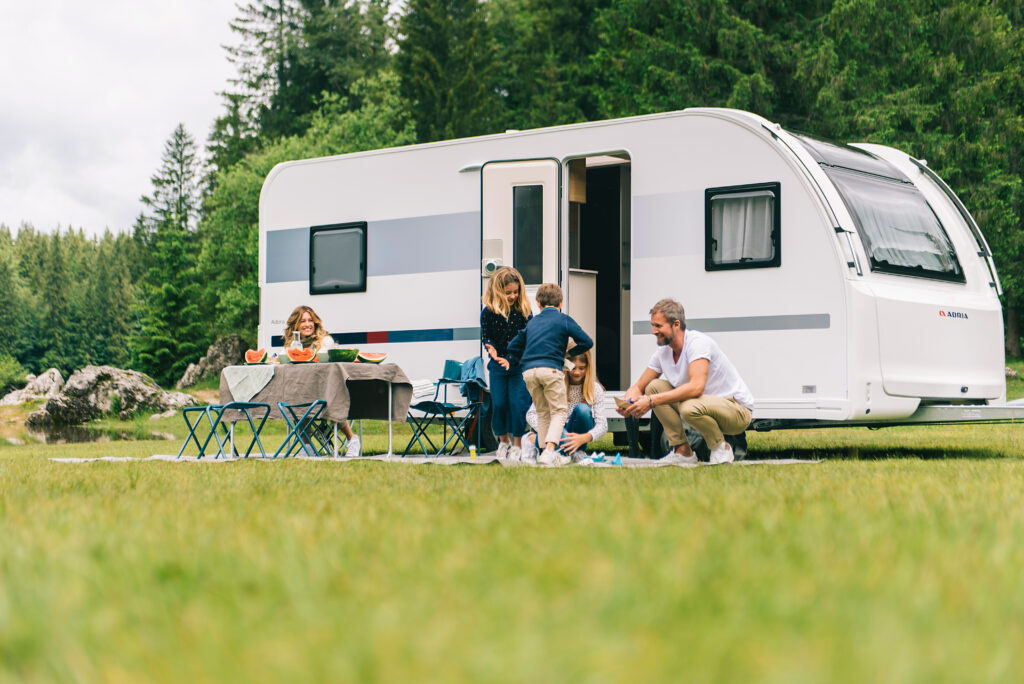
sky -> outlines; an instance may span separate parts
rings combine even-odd
[[[238,44],[228,25],[237,13],[234,0],[30,0],[0,0],[0,221],[13,231],[24,222],[43,232],[81,228],[90,235],[130,230],[141,208],[139,197],[152,191],[150,179],[159,166],[164,144],[180,121],[203,149],[215,118],[222,113],[221,93],[236,73],[222,46]]]

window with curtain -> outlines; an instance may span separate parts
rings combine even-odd
[[[310,295],[366,291],[366,238],[367,226],[366,222],[360,222],[310,227],[309,250],[309,289]]]
[[[780,183],[766,183],[762,184],[708,189],[705,194],[706,231],[705,256],[705,270],[716,270],[763,267],[776,267],[781,264],[780,243]]]

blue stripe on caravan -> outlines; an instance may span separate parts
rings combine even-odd
[[[384,331],[387,337],[387,343],[427,342],[446,341],[470,341],[479,340],[480,334],[480,327],[466,327],[462,328],[427,329],[413,330]],[[348,333],[332,333],[331,336],[337,345],[366,345],[369,332],[350,332]],[[284,347],[284,336],[275,334],[271,339],[271,347]]]

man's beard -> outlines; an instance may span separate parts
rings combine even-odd
[[[670,344],[671,338],[668,336],[663,336],[659,334],[655,334],[656,340],[658,346],[666,346]]]

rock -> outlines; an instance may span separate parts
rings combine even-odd
[[[1019,376],[1018,372],[1013,369],[1009,367],[1005,367],[1005,377],[1009,379],[1017,379]]]
[[[156,413],[150,416],[150,420],[154,420],[166,418],[173,418],[177,413],[177,409],[170,409],[161,413]]]
[[[39,376],[30,376],[29,382],[23,389],[14,391],[0,399],[0,405],[13,405],[45,398],[50,398],[58,395],[64,385],[64,380],[57,368],[51,368]]]
[[[193,385],[200,380],[207,377],[218,377],[225,366],[238,364],[243,361],[247,345],[238,334],[219,337],[209,348],[206,356],[195,363],[188,366],[182,377],[176,384],[176,389],[182,389]]]
[[[64,385],[62,392],[48,399],[40,409],[29,414],[25,423],[30,427],[45,427],[59,425],[78,425],[108,414],[115,414],[122,419],[129,419],[139,411],[157,411],[178,410],[199,402],[188,394],[163,391],[152,378],[136,371],[119,369],[109,366],[88,366],[73,373]]]

